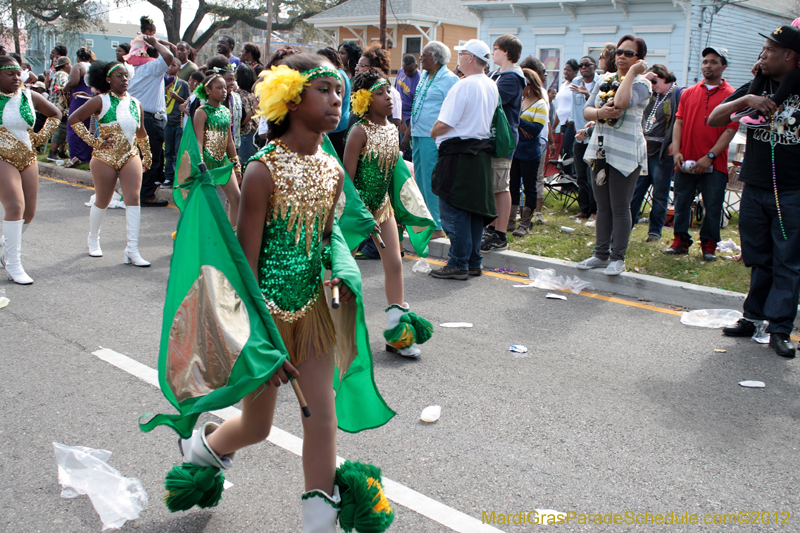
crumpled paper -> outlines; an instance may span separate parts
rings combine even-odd
[[[106,462],[112,454],[110,451],[79,446],[73,447],[53,442],[58,468],[58,482],[63,486],[61,496],[65,498],[73,498],[83,494],[88,495],[103,524],[102,530],[122,528],[126,521],[138,518],[141,511],[148,506],[148,497],[139,479],[123,477],[119,471],[110,466]]]
[[[533,267],[529,267],[529,278],[533,281],[529,284],[525,285],[514,285],[514,287],[534,287],[542,289],[552,289],[564,291],[569,291],[575,294],[579,294],[585,290],[592,290],[594,286],[589,282],[581,279],[576,276],[574,278],[569,276],[565,277],[556,275],[554,269],[537,269]]]
[[[125,209],[127,207],[123,201],[122,196],[118,191],[115,191],[112,196],[112,199],[107,208],[121,208]],[[93,194],[88,202],[83,205],[90,207],[94,205],[96,197],[96,194]]]

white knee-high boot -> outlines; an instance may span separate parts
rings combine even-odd
[[[4,245],[3,244],[4,263],[8,278],[18,284],[25,285],[29,285],[33,283],[33,279],[28,276],[21,265],[21,242],[25,224],[23,220],[17,221],[3,221]]]
[[[307,492],[302,495],[303,527],[302,533],[336,533],[336,524],[341,503],[341,499],[338,486],[334,485],[333,496],[329,495],[322,490],[316,489]]]
[[[0,266],[1,264],[4,268],[6,264],[5,257],[5,236],[0,237]],[[26,232],[30,225],[30,223],[23,223],[22,234]]]
[[[141,219],[141,206],[127,206],[126,211],[127,233],[127,246],[124,253],[124,263],[129,264],[133,263],[136,267],[149,267],[151,263],[143,259],[138,250],[138,241]]]
[[[181,451],[185,461],[201,467],[212,467],[227,470],[233,466],[234,453],[220,456],[208,445],[207,438],[212,432],[219,428],[218,424],[211,422],[206,422],[198,430],[194,430],[192,436],[188,439],[180,439],[179,443]]]
[[[90,211],[90,229],[88,237],[88,243],[89,255],[92,257],[102,257],[103,255],[100,245],[99,237],[101,225],[107,209],[102,209],[98,208],[93,204]]]

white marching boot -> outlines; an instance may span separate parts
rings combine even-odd
[[[92,257],[102,257],[103,255],[100,245],[99,237],[101,225],[107,209],[100,209],[93,205],[92,205],[90,213],[90,229],[88,237],[88,243],[89,255]]]
[[[21,265],[21,247],[22,235],[26,225],[22,219],[18,221],[3,221],[3,231],[4,235],[3,250],[3,260],[8,279],[22,285],[29,285],[33,283],[33,279],[28,276]]]
[[[231,468],[233,464],[234,453],[226,455],[220,456],[208,445],[207,438],[212,432],[219,428],[218,424],[211,422],[207,422],[202,425],[200,429],[194,431],[190,439],[179,439],[179,446],[185,462],[191,463],[197,466],[219,468],[225,470]]]
[[[385,310],[387,321],[387,330],[390,330],[398,325],[402,316],[409,312],[409,307],[407,302],[402,307],[395,303]],[[402,348],[398,348],[388,343],[386,345],[386,350],[390,352],[397,353],[405,357],[412,358],[417,358],[421,355],[421,351],[418,345],[413,343],[406,347]]]
[[[6,264],[5,257],[5,236],[0,237],[0,266],[1,264],[4,268]],[[26,232],[30,225],[30,223],[23,223],[22,234]]]
[[[307,492],[302,495],[303,526],[302,533],[336,533],[336,524],[341,503],[341,499],[338,486],[334,485],[333,496],[329,495],[322,490],[316,489]]]
[[[124,264],[133,264],[138,267],[149,267],[151,263],[143,259],[138,250],[138,242],[141,219],[141,206],[127,206],[126,211],[127,233],[127,246],[124,253]]]

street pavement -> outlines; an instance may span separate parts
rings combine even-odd
[[[579,524],[576,517],[557,531],[798,531],[799,362],[780,359],[769,348],[746,339],[725,338],[718,330],[682,326],[674,313],[639,303],[640,307],[568,293],[566,301],[546,299],[544,290],[512,287],[521,281],[486,275],[464,281],[437,280],[411,271],[413,260],[404,261],[407,302],[437,327],[418,360],[404,359],[383,350],[384,307],[383,276],[379,261],[361,261],[376,383],[397,416],[382,428],[357,434],[338,433],[338,455],[379,465],[386,477],[420,494],[398,506],[392,532],[482,531],[475,523],[494,511],[496,531],[539,531],[542,526],[503,524],[497,517],[544,509],[577,514],[614,514],[634,520],[668,514],[697,516],[698,525]],[[103,525],[88,498],[61,499],[52,442],[111,450],[109,464],[126,476],[140,479],[150,498],[149,507],[121,531],[164,532],[300,532],[300,498],[303,482],[300,457],[268,442],[237,452],[235,468],[226,475],[233,484],[217,508],[170,514],[162,503],[164,474],[180,460],[175,434],[163,427],[146,434],[137,429],[139,415],[172,411],[157,388],[93,355],[102,346],[156,369],[162,312],[177,211],[169,208],[143,209],[140,249],[152,268],[124,267],[125,212],[109,209],[101,234],[104,258],[90,258],[86,246],[89,190],[41,178],[38,213],[23,242],[23,265],[36,282],[27,288],[0,279],[11,304],[0,310],[0,356],[4,377],[0,405],[0,530],[12,532],[98,532]],[[290,387],[280,391],[275,426],[302,438],[299,408]],[[704,525],[705,514],[738,515],[763,525]],[[441,419],[432,425],[420,421],[420,412],[428,405],[441,405]],[[737,384],[743,380],[763,380],[766,389],[746,389]],[[472,328],[450,329],[438,327],[443,322],[471,322]],[[424,496],[444,505],[425,512]],[[528,354],[510,353],[509,345],[526,345]]]

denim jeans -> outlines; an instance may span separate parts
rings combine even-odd
[[[754,320],[769,320],[768,332],[791,334],[800,296],[800,216],[800,190],[779,191],[779,200],[786,240],[782,232],[775,200],[774,191],[747,185],[743,189],[740,207],[739,224],[744,265],[751,268],[751,282],[748,294],[743,306],[744,317]]]
[[[447,266],[460,270],[464,270],[481,267],[482,257],[480,253],[481,239],[484,227],[484,220],[483,216],[458,209],[443,199],[439,198],[439,209],[442,226],[450,240],[449,258]]]
[[[676,170],[674,181],[674,192],[675,196],[674,207],[674,234],[681,237],[684,242],[691,244],[692,242],[689,230],[692,215],[691,206],[699,186],[705,208],[705,214],[700,231],[700,243],[708,241],[717,243],[721,240],[720,233],[722,209],[727,181],[726,173],[716,170],[711,173],[699,175],[686,173]]]
[[[240,145],[238,149],[238,154],[243,168],[246,167],[248,161],[259,149],[253,144],[255,133],[250,133],[252,134],[241,135]]]
[[[175,184],[175,174],[176,158],[182,135],[182,129],[180,123],[173,126],[167,125],[164,131],[165,141],[164,154],[165,152],[165,180]]]
[[[648,189],[652,184],[653,188],[652,207],[650,214],[648,235],[661,236],[666,217],[667,208],[674,163],[672,156],[667,156],[664,162],[660,161],[658,156],[648,157],[648,175],[641,175],[638,179],[631,204],[631,213],[634,226],[641,215],[642,205]]]

